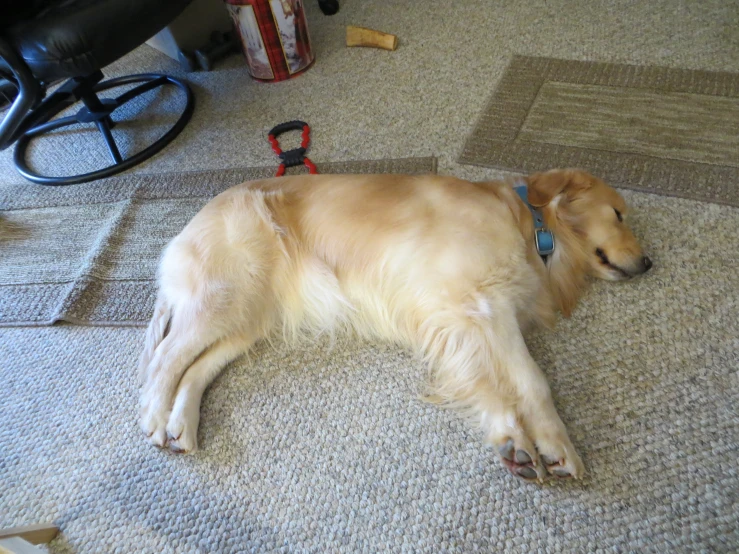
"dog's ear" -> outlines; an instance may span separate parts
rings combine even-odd
[[[569,193],[583,190],[590,187],[594,178],[585,172],[578,170],[552,170],[550,171],[537,173],[527,177],[528,191],[528,199],[531,205],[537,207],[542,207],[548,205],[552,199],[563,192]]]

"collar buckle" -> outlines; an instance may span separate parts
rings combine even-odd
[[[538,254],[543,257],[551,255],[554,253],[554,238],[551,232],[545,228],[540,228],[535,230],[535,242]]]

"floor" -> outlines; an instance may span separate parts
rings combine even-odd
[[[0,394],[5,409],[0,428],[0,527],[54,520],[63,528],[51,552],[529,552],[731,551],[738,543],[737,406],[739,351],[736,328],[738,250],[732,246],[739,213],[736,209],[628,192],[637,231],[662,269],[630,288],[595,286],[577,313],[554,334],[532,338],[532,350],[550,378],[558,405],[589,470],[583,484],[559,484],[541,489],[509,479],[479,437],[450,414],[421,403],[417,398],[423,370],[411,357],[386,345],[343,342],[291,349],[259,347],[252,361],[235,362],[206,395],[201,430],[202,451],[192,457],[167,456],[145,445],[137,429],[135,364],[144,331],[132,328],[57,327],[0,329],[0,373],[6,385]],[[265,135],[274,124],[298,118],[313,126],[311,158],[324,161],[435,155],[441,172],[465,178],[495,178],[500,172],[455,164],[465,138],[513,53],[739,72],[739,3],[717,1],[589,2],[584,0],[421,3],[345,0],[338,15],[325,18],[311,0],[306,6],[317,63],[302,76],[276,85],[251,81],[239,56],[230,57],[209,73],[183,74],[174,62],[145,45],[110,67],[109,75],[160,71],[186,78],[194,88],[197,106],[191,124],[165,151],[133,171],[153,173],[276,164]],[[85,157],[85,165],[104,161],[105,150],[90,146],[98,138],[72,132],[34,151],[34,163],[53,171],[80,168],[69,159]],[[347,23],[398,34],[398,51],[345,48],[343,38]],[[178,100],[163,94],[146,112],[150,116],[120,130],[125,144],[137,145],[133,132],[172,120]],[[0,153],[0,184],[27,187],[12,168],[10,151]]]

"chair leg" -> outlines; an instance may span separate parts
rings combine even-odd
[[[92,76],[83,80],[72,80],[58,90],[64,89],[55,102],[44,106],[43,116],[33,120],[37,125],[26,131],[18,140],[14,154],[14,162],[19,173],[27,179],[38,184],[60,186],[88,182],[118,174],[152,157],[173,140],[184,128],[190,119],[194,109],[194,99],[189,86],[185,83],[165,75],[153,74],[143,74],[117,78],[102,82]],[[78,123],[94,123],[103,136],[114,164],[102,169],[84,174],[65,177],[57,177],[41,175],[30,169],[26,162],[26,152],[31,140],[57,128]],[[177,86],[185,95],[186,105],[177,122],[160,138],[143,150],[127,158],[122,157],[111,131],[116,122],[111,116],[119,107],[136,97],[160,86]],[[98,92],[119,86],[137,83],[143,83],[116,98],[101,99],[97,96]],[[84,105],[76,115],[48,121],[55,115],[72,104],[74,99],[81,99]]]
[[[53,124],[62,120],[49,121],[55,116],[81,99],[82,91],[91,88],[101,80],[103,76],[102,72],[97,71],[87,76],[68,80],[47,97],[29,114],[25,117],[20,128],[22,134],[31,134],[38,131],[43,125]],[[44,127],[45,131],[58,128],[62,125]]]
[[[108,147],[110,153],[113,160],[114,164],[120,164],[123,160],[111,132],[111,121],[109,117],[96,122],[98,128],[101,132]]]

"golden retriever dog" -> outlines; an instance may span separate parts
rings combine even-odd
[[[208,203],[164,250],[159,271],[159,293],[140,363],[142,382],[141,427],[151,443],[180,453],[196,450],[201,398],[206,388],[228,363],[248,351],[255,342],[278,335],[290,340],[341,329],[410,346],[429,366],[430,400],[457,408],[479,426],[508,469],[523,480],[540,481],[547,477],[581,477],[585,469],[555,408],[546,378],[527,349],[521,330],[532,322],[552,326],[557,311],[569,316],[578,301],[589,275],[609,280],[625,280],[644,273],[652,266],[624,221],[628,211],[621,196],[602,181],[580,170],[554,170],[524,178],[526,204],[508,182],[469,182],[446,176],[354,175],[302,175],[248,182],[223,192]],[[537,249],[532,213],[538,213],[554,237],[554,251],[543,260]]]

